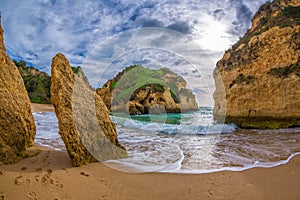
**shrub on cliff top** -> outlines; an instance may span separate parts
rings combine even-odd
[[[76,74],[78,74],[79,70],[79,67],[72,67],[74,66],[71,67],[73,72]]]
[[[268,74],[273,75],[278,77],[282,77],[285,78],[289,76],[290,74],[294,73],[299,76],[300,76],[300,58],[296,63],[292,64],[289,66],[274,68],[271,69],[268,73]]]
[[[282,15],[286,17],[296,18],[300,18],[300,6],[295,6],[297,7],[291,6],[287,6],[289,7],[285,7],[283,11],[281,12],[281,16]]]

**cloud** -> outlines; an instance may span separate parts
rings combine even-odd
[[[142,27],[162,27],[164,26],[162,22],[155,19],[151,20],[147,19],[143,19],[138,22],[140,22]]]
[[[100,87],[109,79],[113,78],[117,73],[121,71],[127,66],[137,64],[141,64],[145,67],[155,69],[166,67],[170,68],[171,70],[184,78],[188,82],[188,87],[198,92],[195,96],[199,99],[202,99],[201,103],[210,103],[213,101],[205,101],[211,99],[211,95],[214,88],[212,76],[211,75],[214,64],[209,55],[211,52],[203,50],[199,44],[190,40],[188,36],[179,32],[164,28],[144,28],[142,29],[136,29],[113,36],[105,41],[104,41],[87,57],[82,66],[85,70],[86,74],[89,78],[91,86]]]
[[[250,26],[250,19],[258,7],[267,0],[251,1],[253,0],[229,0],[225,1],[211,0],[205,0],[200,3],[195,1],[189,0],[182,1],[176,0],[151,0],[129,1],[131,0],[110,1],[86,0],[88,1],[50,0],[20,1],[14,0],[2,0],[0,5],[5,33],[5,40],[8,52],[15,59],[22,59],[38,67],[42,70],[49,72],[52,58],[56,53],[63,52],[73,65],[81,65],[85,58],[100,42],[105,40],[110,36],[129,30],[145,27],[162,27],[171,29],[184,34],[190,39],[201,42],[211,41],[202,46],[203,49],[208,50],[210,54],[220,58],[225,49],[235,42]],[[161,38],[155,42],[169,44],[168,38]],[[117,48],[107,48],[106,54],[113,53]]]
[[[216,20],[220,20],[226,15],[224,10],[222,9],[216,9],[215,11],[214,9],[213,15]]]
[[[182,22],[177,22],[167,26],[167,28],[173,30],[186,34],[190,33],[190,25],[188,23],[181,21]]]
[[[243,1],[237,0],[230,0],[229,2],[229,6],[230,6],[234,9],[235,17],[233,21],[232,22],[232,28],[230,29],[230,33],[237,36],[242,36],[247,30],[250,27],[251,23],[251,19],[254,14],[251,11],[248,7],[249,6],[245,5]]]

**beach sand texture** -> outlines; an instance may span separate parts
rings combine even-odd
[[[43,104],[31,103],[32,112],[54,112],[54,107],[50,104]]]
[[[39,148],[42,152],[37,156],[25,159],[13,165],[5,166],[0,166],[0,199],[110,199],[115,200],[126,199],[202,199],[259,199],[263,200],[288,199],[300,199],[300,156],[296,156],[287,164],[272,168],[255,168],[239,172],[232,172],[228,171],[203,174],[179,174],[157,173],[143,173],[131,174],[113,170],[100,163],[95,163],[76,168],[71,166],[69,158],[66,152],[60,151],[55,151],[46,147],[34,146],[27,151],[32,151]]]
[[[111,200],[130,199],[200,199],[259,199],[263,200],[300,199],[300,156],[296,156],[287,164],[271,168],[254,168],[238,172],[227,171],[204,174],[182,174],[160,173],[126,173],[114,170],[100,163],[95,163],[76,168],[71,166],[70,160],[66,152],[62,151],[58,151],[45,147],[35,145],[27,151],[32,152],[38,149],[41,151],[37,156],[25,159],[15,164],[11,165],[0,166],[0,199],[104,199]],[[35,112],[53,111],[52,105],[43,105],[31,104]]]

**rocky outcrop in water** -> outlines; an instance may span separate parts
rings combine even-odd
[[[300,126],[300,19],[300,2],[297,0],[276,0],[271,3],[264,4],[255,15],[252,21],[252,26],[241,40],[225,53],[223,57],[217,64],[214,74],[216,89],[214,95],[215,104],[214,109],[214,117],[218,122],[235,123],[241,127],[250,128],[282,128],[296,126]]]
[[[153,70],[136,65],[128,67],[111,80],[107,81],[102,88],[98,89],[97,93],[103,98],[106,105],[112,112],[116,112],[127,113],[132,115],[136,115],[153,113],[157,114],[162,113],[180,113],[198,110],[198,106],[194,95],[190,90],[186,88],[187,83],[184,79],[166,68],[155,70]]]
[[[80,67],[72,70],[72,69],[68,61],[64,56],[65,55],[59,53],[52,59],[51,78],[51,100],[55,110],[59,125],[59,132],[65,144],[73,166],[80,166],[92,162],[107,160],[112,159],[123,158],[127,156],[125,148],[118,142],[115,124],[110,119],[107,109],[101,98],[92,91]]]
[[[36,132],[36,129],[33,116],[31,110],[30,101],[24,85],[23,80],[17,68],[14,63],[7,54],[4,43],[3,29],[0,22],[0,164],[11,164],[22,158],[22,151],[33,145]]]

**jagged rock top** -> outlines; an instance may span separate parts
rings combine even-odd
[[[271,39],[274,38],[274,40],[279,39],[284,32],[290,31],[293,40],[298,40],[299,35],[300,17],[300,1],[294,0],[276,0],[272,2],[273,3],[268,2],[260,7],[260,8],[252,20],[252,26],[242,38],[226,52],[223,58],[217,66],[219,70],[223,69],[228,70],[235,67],[239,67],[239,64],[246,65],[248,62],[242,55],[246,53],[246,50],[250,55],[250,51],[253,52],[263,44],[257,42],[260,38],[266,36],[270,31],[274,33]],[[224,66],[223,68],[220,66]]]

